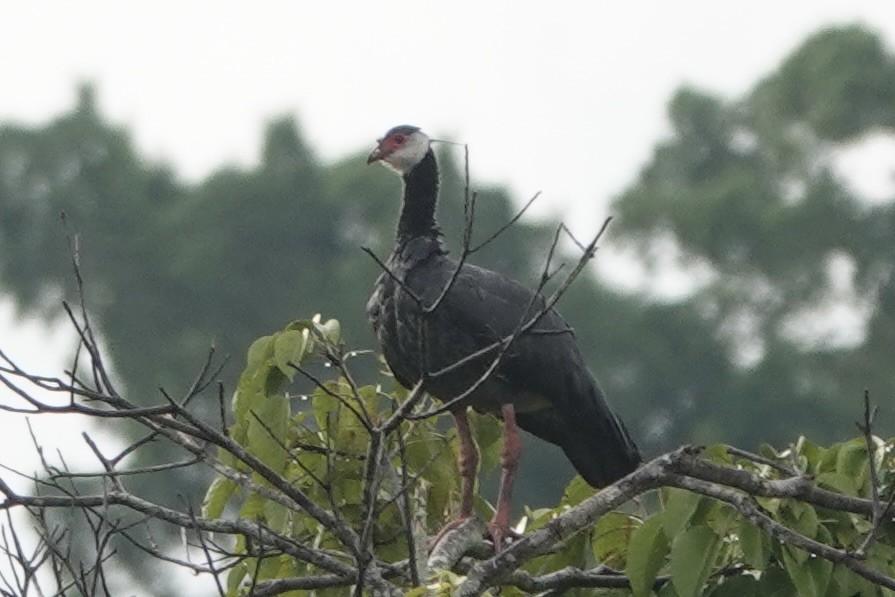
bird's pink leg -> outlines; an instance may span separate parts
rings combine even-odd
[[[473,514],[474,489],[478,463],[478,453],[470,431],[466,410],[465,408],[453,413],[458,433],[459,449],[459,471],[461,478],[461,501],[459,518],[464,520]]]
[[[515,410],[513,404],[504,404],[501,410],[505,426],[503,447],[500,460],[502,472],[500,481],[496,512],[489,526],[489,530],[493,539],[495,551],[500,550],[509,532],[509,519],[512,495],[512,487],[521,454],[521,443],[518,427],[516,423]]]
[[[444,526],[429,545],[433,548],[448,532],[454,529],[473,515],[474,490],[479,458],[477,449],[470,430],[466,409],[464,408],[453,413],[458,434],[459,454],[459,471],[461,478],[461,495],[460,510],[458,518]]]

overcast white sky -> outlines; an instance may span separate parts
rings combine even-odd
[[[369,147],[390,125],[409,123],[471,145],[473,177],[482,182],[508,184],[520,200],[542,190],[539,213],[565,213],[581,231],[604,217],[606,201],[629,182],[665,130],[664,106],[674,90],[685,82],[734,97],[747,89],[810,33],[824,26],[857,22],[868,25],[895,47],[895,3],[883,0],[752,1],[747,3],[689,0],[673,2],[449,1],[292,2],[63,0],[48,2],[8,0],[0,4],[0,122],[40,123],[72,106],[77,82],[94,81],[102,113],[131,130],[147,158],[169,162],[187,180],[197,180],[224,163],[253,164],[264,120],[285,113],[296,114],[311,144],[326,161]],[[65,333],[47,331],[33,322],[14,322],[9,302],[0,300],[0,348],[30,364],[55,361],[68,350]]]
[[[172,162],[185,177],[196,180],[225,162],[250,163],[256,158],[263,120],[285,112],[297,114],[313,146],[328,160],[365,147],[391,125],[407,122],[472,145],[473,169],[480,179],[509,184],[522,196],[542,189],[546,206],[601,202],[627,182],[664,130],[664,103],[684,81],[734,96],[748,88],[810,32],[833,23],[862,22],[895,41],[895,5],[886,1],[732,2],[703,1],[602,3],[525,1],[243,2],[105,1],[61,2],[4,2],[0,10],[3,33],[0,37],[0,119],[39,122],[71,106],[77,81],[95,81],[103,113],[131,129],[148,157]]]
[[[470,145],[473,175],[478,182],[508,184],[519,200],[543,192],[533,212],[563,215],[578,233],[590,233],[606,214],[606,201],[628,183],[666,130],[665,105],[674,90],[686,82],[734,97],[748,89],[812,32],[829,25],[859,22],[879,32],[895,47],[895,3],[879,0],[756,1],[736,4],[709,0],[609,3],[558,1],[330,1],[204,2],[91,0],[31,2],[11,0],[0,4],[0,122],[40,123],[72,107],[78,82],[94,81],[103,114],[131,130],[146,158],[170,162],[186,180],[198,180],[224,163],[253,164],[265,120],[285,112],[297,115],[311,144],[325,161],[371,147],[374,139],[395,123],[411,123]],[[880,168],[862,154],[852,159],[850,168],[872,187],[877,177],[891,186],[891,159]],[[28,353],[44,351],[33,329],[15,344]],[[0,338],[10,338],[11,311],[0,302]],[[891,142],[876,145],[876,155],[892,154]]]

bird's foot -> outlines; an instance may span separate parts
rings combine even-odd
[[[428,551],[431,552],[435,547],[447,534],[456,529],[469,520],[473,516],[463,516],[446,524],[428,544]]]
[[[494,547],[495,553],[501,550],[509,542],[519,539],[522,536],[514,530],[509,528],[508,524],[494,521],[485,525],[482,534],[483,539],[490,539]],[[435,550],[436,546],[450,534],[466,524],[472,522],[477,517],[470,515],[453,520],[440,529],[436,536],[428,542],[428,551],[430,554]],[[480,520],[478,524],[483,524]]]
[[[509,527],[508,523],[502,523],[497,521],[493,521],[487,525],[487,530],[494,547],[495,553],[503,549],[508,541],[513,541],[520,538],[520,535],[514,530]]]

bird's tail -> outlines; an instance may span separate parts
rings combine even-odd
[[[580,395],[574,411],[566,412],[555,409],[530,413],[517,413],[517,421],[522,428],[562,448],[576,470],[588,484],[596,488],[605,487],[635,470],[642,460],[639,451],[621,420],[614,414],[606,403],[595,381],[591,379]]]
[[[596,488],[605,487],[635,470],[641,461],[640,453],[621,421],[610,412],[612,418],[608,425],[599,425],[586,430],[571,428],[559,445],[563,450],[577,471],[589,485]]]

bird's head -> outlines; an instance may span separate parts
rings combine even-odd
[[[367,164],[379,161],[396,172],[402,175],[411,170],[421,161],[428,151],[430,146],[430,139],[418,127],[407,125],[400,125],[390,129],[378,142],[378,146],[368,155]]]

